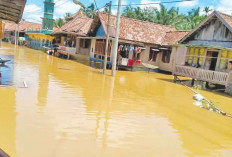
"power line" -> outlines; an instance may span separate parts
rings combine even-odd
[[[33,10],[26,11],[23,13],[36,13],[39,12],[37,13],[43,12],[43,8],[39,8],[41,9]],[[67,0],[62,3],[57,5],[56,4],[54,8],[58,7],[68,2],[70,0]],[[58,0],[56,3],[60,1],[62,0]]]
[[[195,1],[193,0],[176,0],[174,1],[159,2],[154,2],[150,3],[138,4],[132,4],[134,3],[130,4],[126,4],[120,6],[139,6],[146,5],[161,4],[166,4],[175,3],[188,2]],[[111,5],[114,6],[119,6],[117,5]]]
[[[99,10],[97,5],[96,0],[94,0],[95,5],[97,10]]]

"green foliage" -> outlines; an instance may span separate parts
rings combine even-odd
[[[190,30],[196,27],[199,23],[205,19],[208,14],[212,11],[209,7],[205,7],[203,11],[207,14],[205,15],[200,15],[200,8],[193,9],[189,11],[187,15],[179,13],[179,8],[173,7],[169,8],[171,9],[166,8],[162,3],[160,6],[160,10],[156,9],[158,8],[148,7],[143,9],[139,7],[134,8],[130,6],[126,7],[123,11],[122,16],[152,22],[160,24],[173,26],[177,28],[175,29],[182,30]]]
[[[56,19],[54,23],[54,27],[59,28],[63,26],[66,22],[63,18],[60,18]]]
[[[65,13],[65,18],[67,18],[71,16],[73,14],[69,13]]]
[[[209,14],[212,10],[212,8],[211,10],[209,6],[206,6],[203,11],[206,13],[206,16],[210,15]]]
[[[90,3],[92,4],[86,8],[81,8],[81,10],[85,12],[86,15],[90,18],[94,18],[96,14],[95,7],[94,3]]]

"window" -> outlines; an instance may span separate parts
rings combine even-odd
[[[84,48],[88,48],[90,44],[90,40],[86,39],[80,39],[80,47]]]
[[[162,59],[163,63],[169,63],[170,61],[171,54],[171,50],[162,50]]]
[[[151,61],[156,62],[156,59],[159,52],[159,50],[153,47],[154,48],[150,48],[149,56],[149,60],[147,61]]]

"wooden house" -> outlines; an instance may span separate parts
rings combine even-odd
[[[86,40],[82,40],[80,41],[78,37],[85,37],[89,31],[90,29],[90,27],[93,21],[94,20],[90,18],[81,10],[75,14],[65,20],[69,19],[68,20],[68,22],[66,24],[59,28],[54,31],[53,34],[56,38],[57,44],[68,52],[66,53],[71,53],[71,55],[75,55],[77,54],[87,56],[89,55],[90,47],[90,41]]]
[[[179,45],[172,48],[176,50],[175,65],[173,68],[173,74],[176,75],[190,77],[194,79],[200,80],[216,84],[225,85],[227,88],[232,83],[231,77],[229,73],[230,70],[229,63],[232,59],[232,16],[227,15],[217,11],[215,11],[210,15],[193,30],[186,36],[181,40]]]
[[[117,65],[121,67],[138,66],[142,63],[144,63],[152,65],[157,66],[162,70],[172,72],[172,67],[174,62],[172,52],[172,47],[171,45],[176,43],[186,35],[189,31],[177,31],[174,27],[157,24],[151,22],[143,21],[131,18],[121,17],[120,25],[120,29],[118,51],[118,60]],[[103,62],[105,55],[105,48],[107,29],[107,24],[108,14],[100,12],[98,12],[92,24],[89,32],[87,37],[78,37],[80,42],[82,41],[91,40],[90,55],[90,61],[95,60],[98,62]],[[112,55],[112,48],[114,45],[115,32],[116,22],[116,16],[111,15],[110,19],[111,19],[109,32],[110,38],[107,60],[111,65]]]
[[[40,24],[32,22],[25,21],[21,21],[18,25],[19,37],[20,41],[25,41],[27,37],[27,35],[26,34],[28,30],[31,30],[38,31],[42,29],[42,24]],[[14,43],[15,37],[15,28],[17,31],[17,27],[15,23],[9,22],[5,22],[4,27],[4,33],[3,40],[9,42]]]

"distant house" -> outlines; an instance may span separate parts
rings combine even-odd
[[[3,30],[4,26],[2,22],[2,20],[5,20],[13,22],[17,24],[18,24],[22,17],[26,2],[26,0],[19,0],[21,1],[16,0],[12,0],[10,1],[1,1],[0,6],[1,7],[0,12],[0,27],[1,29],[0,33],[0,37],[2,40],[3,36],[3,33],[2,28]],[[1,45],[1,41],[0,39],[0,47]]]
[[[85,37],[88,33],[90,31],[90,27],[93,21],[94,20],[86,16],[86,14],[81,10],[75,14],[68,18],[68,22],[66,24],[59,28],[54,31],[53,34],[56,38],[57,43],[61,46],[65,47],[66,51],[70,52],[68,53],[78,54],[76,53],[83,54],[88,55],[88,54],[90,50],[90,45],[88,41],[84,41],[81,45],[76,43],[80,41],[76,38],[79,37]],[[77,46],[78,44],[78,48]]]
[[[26,37],[26,32],[29,30],[38,30],[38,31],[42,29],[42,25],[41,24],[25,21],[21,21],[19,24],[19,39],[24,40],[27,36]],[[14,43],[15,37],[15,29],[17,30],[16,24],[14,23],[9,22],[5,22],[4,27],[4,33],[3,40],[5,41]]]
[[[231,74],[228,73],[229,68],[229,64],[228,62],[232,60],[232,16],[227,15],[217,11],[215,11],[210,15],[202,22],[191,32],[180,41],[180,45],[173,48],[176,49],[177,53],[175,60],[175,65],[173,70],[173,74],[176,75],[184,76],[216,84],[224,85],[228,87],[231,86],[232,81],[231,78]],[[231,92],[232,95],[232,89]]]
[[[157,24],[151,22],[143,21],[131,18],[121,17],[119,38],[118,55],[120,58],[118,61],[118,66],[126,66],[124,67],[132,66],[143,63],[149,64],[157,66],[162,70],[171,72],[174,64],[173,56],[172,51],[172,44],[176,44],[181,39],[189,32],[187,31],[177,31],[174,27]],[[91,40],[90,59],[104,60],[105,54],[105,48],[107,24],[108,14],[99,12],[96,16],[87,37],[79,37],[79,41],[80,45],[87,40]],[[107,59],[110,63],[112,59],[112,48],[114,45],[115,32],[116,22],[116,17],[111,15],[110,30],[110,40]]]

